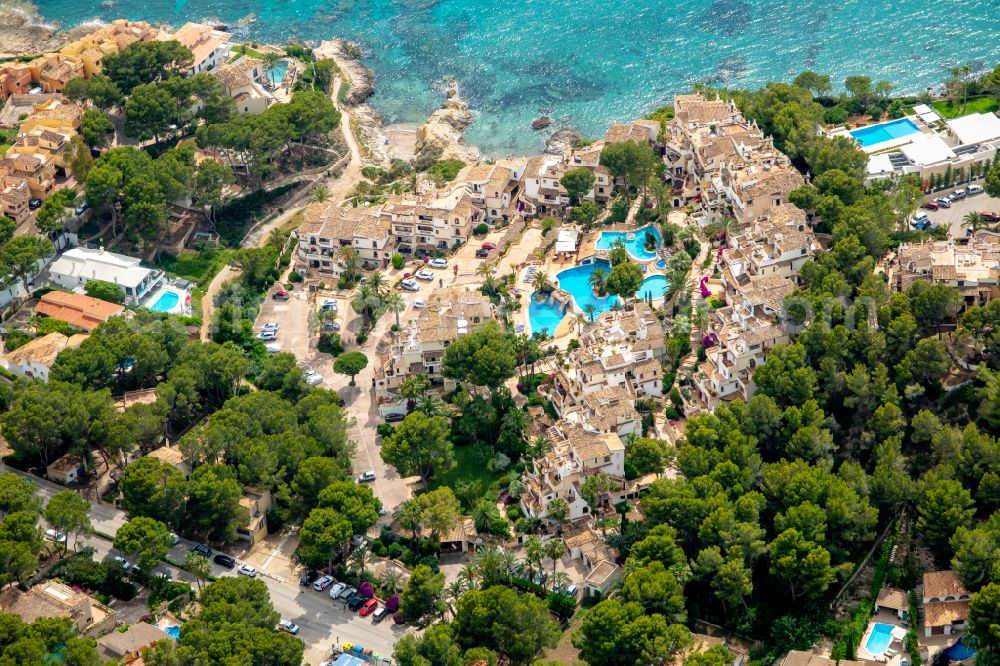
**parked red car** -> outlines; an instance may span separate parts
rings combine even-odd
[[[379,605],[377,600],[373,598],[366,600],[362,605],[359,610],[359,615],[363,617],[369,615],[375,611]]]
[[[995,213],[987,211],[983,211],[981,214],[985,222],[993,223],[999,221],[1000,221],[1000,217]]]
[[[287,291],[283,290],[279,290],[274,292],[272,296],[273,300],[288,301],[290,296]]]
[[[930,201],[923,204],[922,208],[929,210],[939,210],[939,204],[933,201]]]
[[[482,244],[481,248],[487,250],[492,250],[496,248],[496,244],[491,242],[486,242]]]

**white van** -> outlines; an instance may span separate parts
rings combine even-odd
[[[968,186],[967,190],[969,195],[976,195],[981,193],[985,190],[979,185],[972,184]]]

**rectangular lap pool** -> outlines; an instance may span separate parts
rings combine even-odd
[[[851,131],[850,134],[864,147],[869,147],[881,143],[901,138],[920,131],[914,123],[907,118],[897,120],[870,126]]]

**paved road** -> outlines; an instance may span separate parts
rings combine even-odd
[[[262,574],[258,576],[268,587],[273,605],[283,619],[288,619],[299,625],[301,638],[306,646],[306,663],[318,664],[330,655],[330,647],[337,640],[363,645],[381,656],[390,657],[395,641],[410,628],[394,626],[390,620],[374,626],[371,621],[347,610],[342,604],[332,601],[327,593],[299,587],[297,579],[286,580],[266,575]],[[113,536],[127,520],[125,513],[113,507],[91,504],[91,520],[97,532]],[[35,484],[37,496],[45,503],[55,494],[66,489],[46,480],[8,468],[0,468],[30,478]],[[95,549],[95,557],[102,560],[120,553],[112,548],[111,542],[102,536],[95,535],[80,539],[80,545],[89,545]],[[193,576],[181,569],[163,562],[157,570],[169,573],[173,579],[195,583]],[[169,553],[169,560],[182,562],[194,543],[183,539]],[[236,575],[235,569],[228,570],[212,562],[212,575],[217,577]]]

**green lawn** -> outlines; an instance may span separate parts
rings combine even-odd
[[[951,119],[968,114],[993,112],[1000,108],[1000,101],[990,98],[979,98],[977,99],[969,100],[965,106],[960,103],[954,106],[945,101],[941,101],[933,102],[930,106],[936,111],[945,119]]]
[[[459,482],[473,483],[476,487],[478,497],[486,497],[488,486],[498,479],[501,475],[493,473],[486,468],[486,464],[476,456],[476,447],[469,445],[455,446],[456,466],[450,471],[437,477],[432,483],[432,489],[444,486],[454,489]]]
[[[177,257],[166,253],[161,254],[157,267],[176,276],[184,278],[201,286],[209,281],[226,263],[230,253],[227,249],[215,246],[208,246],[203,251],[182,251]]]

